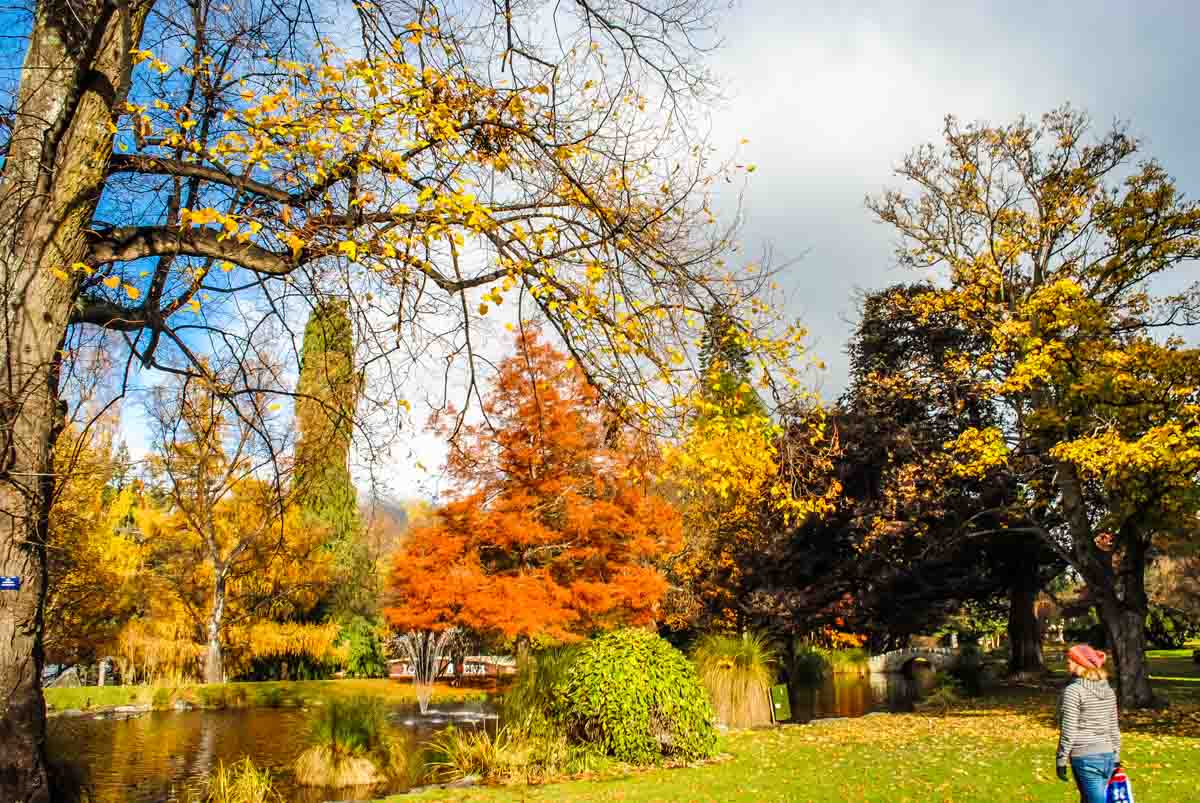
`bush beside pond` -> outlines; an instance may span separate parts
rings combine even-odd
[[[581,645],[551,693],[551,712],[572,742],[596,745],[607,755],[630,763],[651,764],[664,758],[690,760],[708,757],[715,753],[714,713],[691,661],[655,633],[642,629],[624,629],[605,634]]]

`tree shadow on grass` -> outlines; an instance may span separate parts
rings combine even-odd
[[[946,712],[926,711],[924,715],[931,718],[983,718],[1001,715],[1023,715],[1040,725],[1055,730],[1058,726],[1056,715],[1057,695],[1063,684],[1052,677],[1041,683],[1023,683],[993,688],[980,698],[965,700]],[[1200,738],[1200,678],[1181,677],[1177,678],[1155,678],[1153,685],[1155,693],[1166,697],[1171,703],[1169,708],[1128,711],[1121,714],[1122,733],[1189,738]]]

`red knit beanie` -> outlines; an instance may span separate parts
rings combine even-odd
[[[1068,658],[1082,667],[1090,669],[1099,669],[1103,667],[1106,659],[1106,654],[1102,651],[1096,650],[1090,646],[1085,644],[1079,644],[1072,647],[1068,652]]]

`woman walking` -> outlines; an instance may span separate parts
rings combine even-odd
[[[1080,792],[1081,803],[1105,803],[1107,782],[1119,766],[1121,741],[1118,724],[1118,710],[1116,697],[1108,682],[1104,666],[1106,654],[1087,645],[1076,645],[1069,650],[1067,656],[1068,670],[1073,677],[1061,693],[1058,709],[1060,736],[1056,758],[1057,774],[1061,781],[1068,781],[1067,767],[1068,761]]]

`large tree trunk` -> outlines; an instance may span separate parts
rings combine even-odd
[[[1007,633],[1010,650],[1009,674],[1020,677],[1041,674],[1044,670],[1042,647],[1042,634],[1036,612],[1036,601],[1041,588],[1041,577],[1038,559],[1041,548],[1037,540],[1027,539],[1028,545],[1021,551],[1018,563],[1015,567],[1010,590],[1010,608]]]
[[[1010,590],[1010,609],[1008,623],[1008,638],[1010,649],[1009,674],[1015,676],[1037,675],[1045,671],[1042,652],[1042,637],[1035,607],[1038,592],[1036,588],[1015,587]]]
[[[1148,612],[1148,598],[1145,591],[1145,552],[1140,537],[1126,538],[1127,550],[1122,556],[1119,570],[1111,587],[1095,591],[1105,628],[1119,689],[1120,704],[1123,709],[1155,707],[1163,702],[1154,696],[1150,686],[1148,669],[1145,658],[1145,623]]]
[[[1160,703],[1151,690],[1145,656],[1145,639],[1144,632],[1146,612],[1123,604],[1114,597],[1101,602],[1101,608],[1117,680],[1121,709],[1156,707]]]
[[[19,578],[19,591],[0,591],[0,683],[4,696],[0,703],[0,801],[50,801],[49,779],[45,767],[45,710],[41,682],[43,663],[43,622],[46,576],[46,530],[53,484],[51,447],[62,420],[55,403],[58,372],[52,367],[33,373],[36,384],[26,390],[18,404],[4,398],[4,467],[0,490],[0,575]],[[54,366],[53,357],[47,357],[47,365]]]
[[[0,575],[20,578],[21,590],[0,592],[0,798],[7,803],[44,802],[51,798],[45,763],[45,713],[41,687],[46,529],[54,485],[52,447],[63,416],[58,397],[57,366],[78,287],[79,273],[65,281],[58,277],[86,254],[85,229],[91,224],[113,144],[108,125],[128,90],[129,50],[138,43],[148,6],[51,0],[38,3],[17,91],[8,153],[0,180],[0,512]]]
[[[225,679],[223,664],[223,656],[221,642],[221,631],[226,598],[225,578],[219,574],[214,586],[213,606],[207,628],[207,646],[205,659],[204,678],[206,683],[222,683]]]
[[[1149,605],[1145,591],[1146,540],[1133,523],[1116,535],[1115,546],[1122,548],[1119,556],[1100,547],[1092,530],[1078,474],[1073,466],[1059,462],[1056,474],[1072,539],[1072,564],[1087,581],[1090,594],[1097,600],[1106,629],[1116,675],[1121,709],[1153,707],[1159,704],[1151,691],[1145,657],[1144,627]]]

